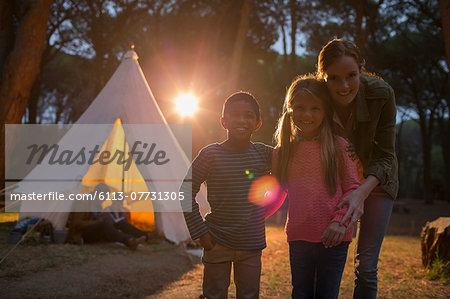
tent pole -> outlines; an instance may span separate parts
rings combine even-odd
[[[122,131],[124,131],[123,144],[123,149],[124,157],[123,155],[124,159],[123,161],[124,163],[122,165],[122,192],[124,192],[124,188],[125,174],[124,166],[125,162],[126,149],[126,145],[125,130]],[[123,125],[122,128],[123,130]]]

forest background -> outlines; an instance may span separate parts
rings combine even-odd
[[[225,135],[219,121],[223,101],[232,91],[247,90],[254,94],[261,104],[263,125],[255,135],[255,140],[273,144],[273,135],[286,89],[295,76],[314,72],[320,48],[333,38],[343,38],[356,42],[366,59],[366,69],[382,77],[394,88],[398,108],[397,123],[397,152],[399,160],[400,192],[399,197],[420,199],[431,204],[435,200],[450,200],[450,75],[450,0],[278,0],[264,1],[242,0],[182,0],[176,1],[154,0],[6,0],[0,2],[0,114],[1,125],[0,148],[4,148],[4,123],[46,124],[75,122],[91,103],[118,66],[125,52],[133,45],[153,94],[169,123],[192,124],[194,156],[204,145],[224,139]],[[174,99],[182,92],[193,92],[199,99],[200,110],[191,118],[184,118],[175,112]],[[4,182],[4,150],[0,154],[0,182]]]

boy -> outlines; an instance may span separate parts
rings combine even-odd
[[[227,298],[230,281],[231,265],[234,264],[234,278],[237,298],[258,298],[261,272],[261,250],[266,247],[265,236],[265,209],[248,201],[248,193],[252,182],[258,178],[269,173],[272,148],[263,144],[250,142],[252,134],[261,126],[259,104],[251,94],[246,92],[237,92],[228,97],[224,104],[221,122],[222,126],[227,130],[227,140],[221,143],[214,143],[203,148],[193,162],[190,171],[192,175],[192,201],[184,201],[184,211],[188,211],[192,203],[192,212],[185,212],[184,216],[191,235],[192,239],[200,238],[200,243],[204,249],[202,259],[204,265],[203,294],[206,298]],[[199,212],[199,208],[195,198],[202,182],[206,182],[208,201],[211,207],[211,212],[203,220]]]

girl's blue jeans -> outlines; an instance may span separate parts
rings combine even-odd
[[[338,298],[339,290],[343,271],[345,266],[349,242],[342,242],[338,245],[330,248],[325,248],[322,243],[316,243],[299,240],[289,242],[289,250],[293,291],[292,292],[292,298]]]
[[[377,267],[379,254],[383,239],[386,232],[389,220],[392,212],[393,202],[392,198],[380,188],[377,186],[365,201],[364,206],[364,213],[360,220],[357,232],[357,243],[355,251],[355,274],[356,276],[353,297],[359,299],[364,298],[376,298],[377,292]]]

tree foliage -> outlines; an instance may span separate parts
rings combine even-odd
[[[216,0],[91,0],[0,1],[0,66],[5,77],[5,65],[13,48],[26,12],[26,3],[52,3],[44,40],[45,46],[37,61],[37,75],[24,94],[25,104],[15,122],[44,123],[73,123],[82,114],[113,73],[125,52],[134,44],[141,65],[161,109],[170,122],[192,122],[194,134],[194,152],[206,144],[217,140],[224,133],[218,121],[223,101],[232,90],[249,90],[260,100],[264,124],[255,137],[270,144],[275,125],[280,112],[286,88],[296,75],[314,72],[318,51],[332,38],[345,38],[357,43],[366,59],[366,69],[380,75],[394,87],[398,104],[406,114],[416,116],[420,130],[420,139],[414,148],[420,153],[421,161],[411,162],[410,146],[406,145],[405,132],[417,132],[406,126],[399,130],[399,154],[401,167],[424,168],[417,171],[424,187],[416,192],[423,192],[428,199],[435,181],[435,160],[440,157],[445,163],[444,172],[450,180],[450,139],[444,137],[450,134],[449,68],[444,45],[443,25],[437,0],[267,0],[263,1],[235,0],[224,1]],[[189,120],[182,120],[174,113],[173,100],[179,92],[195,92],[201,99],[202,116]],[[440,151],[435,151],[431,145],[434,134],[441,136]],[[281,43],[281,54],[271,49],[278,39]],[[404,171],[401,179],[406,180]]]

